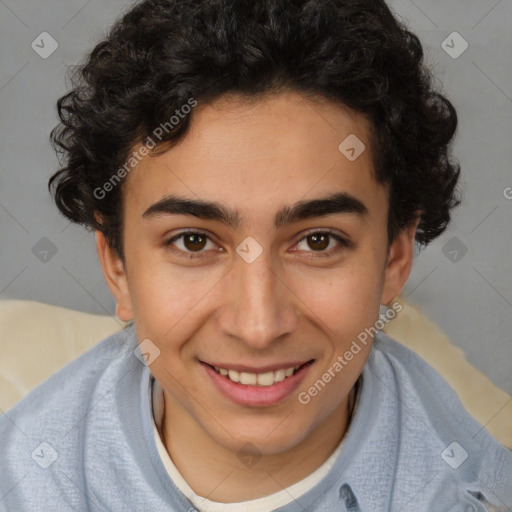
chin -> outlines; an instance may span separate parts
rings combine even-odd
[[[272,419],[272,421],[268,420],[258,425],[256,420],[249,428],[246,423],[244,425],[236,426],[231,423],[231,427],[228,435],[223,429],[221,432],[211,433],[212,437],[220,444],[230,451],[237,453],[241,451],[254,452],[259,455],[275,455],[286,451],[297,445],[307,434],[306,430],[302,435],[297,431],[297,424],[293,425],[295,430],[294,435],[291,435],[289,422],[281,420]],[[220,437],[216,436],[220,433]]]

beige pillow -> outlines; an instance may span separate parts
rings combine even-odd
[[[103,339],[121,328],[124,324],[113,317],[90,314],[32,301],[6,300],[0,302],[0,323],[1,327],[0,350],[0,408],[5,411],[29,391],[55,372]]]
[[[5,411],[32,389],[52,374],[106,337],[124,326],[122,322],[112,317],[91,314],[31,301],[8,300],[0,302],[0,324],[2,328],[0,343],[0,409]],[[401,300],[404,308],[384,328],[385,332],[417,353],[439,372],[451,385],[470,414],[475,418],[498,440],[507,447],[512,448],[512,399],[506,392],[497,387],[483,374],[467,362],[461,349],[454,346],[436,326],[417,310]]]
[[[451,343],[444,333],[418,309],[400,300],[404,309],[383,329],[387,334],[408,347],[419,355],[440,373],[455,391],[467,411],[480,423],[484,426],[493,437],[512,450],[512,397],[505,391],[494,385],[492,381],[468,362],[462,350]]]

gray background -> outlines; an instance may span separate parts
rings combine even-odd
[[[458,111],[460,122],[454,153],[461,163],[464,200],[447,232],[417,256],[403,297],[419,307],[445,331],[451,340],[463,349],[472,364],[486,373],[496,384],[512,394],[510,363],[512,356],[512,278],[510,225],[512,220],[512,139],[512,37],[512,0],[392,0],[390,5],[422,39],[429,62]],[[59,164],[48,142],[48,133],[57,124],[55,101],[66,92],[66,66],[77,63],[102,37],[106,29],[131,2],[117,0],[46,0],[0,0],[0,131],[0,299],[17,298],[35,300],[94,313],[114,313],[114,302],[103,279],[95,250],[93,234],[80,227],[69,224],[58,212],[47,191],[47,180]],[[44,60],[30,45],[43,32],[48,32],[58,43],[58,48]],[[455,31],[470,45],[457,59],[449,55],[441,46],[446,39],[452,53],[461,51],[462,39],[447,37]]]

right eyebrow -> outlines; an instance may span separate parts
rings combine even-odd
[[[368,214],[368,209],[360,200],[345,192],[339,192],[326,197],[305,201],[300,201],[292,205],[281,208],[274,217],[274,226],[277,228],[309,218],[320,217],[336,214],[356,214],[362,216]],[[151,206],[143,214],[144,218],[163,215],[191,215],[199,218],[218,221],[236,229],[241,223],[242,217],[239,211],[230,209],[219,203],[201,200],[189,199],[173,195],[168,195]]]
[[[240,215],[238,211],[233,211],[218,203],[207,201],[184,198],[172,195],[168,195],[151,206],[141,215],[145,218],[164,215],[191,215],[203,219],[216,220],[235,228],[240,224]]]

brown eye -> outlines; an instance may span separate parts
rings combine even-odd
[[[207,239],[206,237],[198,233],[190,233],[183,236],[183,241],[184,245],[188,250],[193,251],[200,251],[205,247]]]
[[[329,244],[330,235],[325,233],[315,233],[307,237],[308,242],[308,246],[312,249],[316,251],[318,250],[321,251],[325,250]]]
[[[314,256],[332,256],[343,249],[352,247],[352,245],[344,238],[330,231],[316,231],[305,235],[297,244],[297,249],[306,253],[318,253]]]
[[[174,237],[164,244],[174,251],[188,257],[199,256],[203,255],[208,249],[214,249],[215,245],[208,235],[201,232],[191,231],[186,231]]]

